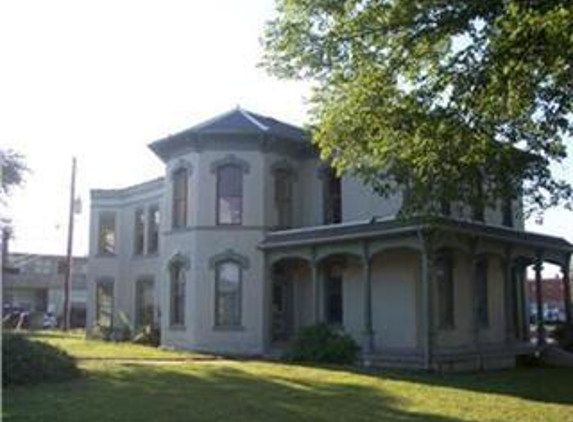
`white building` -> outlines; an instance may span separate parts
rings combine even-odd
[[[479,212],[453,207],[449,216],[397,219],[402,197],[380,198],[353,177],[337,178],[316,152],[302,129],[238,108],[177,134],[152,143],[149,148],[165,163],[165,177],[120,190],[92,190],[88,295],[88,325],[117,325],[120,312],[126,313],[136,326],[153,320],[161,326],[161,344],[185,349],[232,354],[262,355],[287,343],[302,326],[324,321],[347,331],[362,345],[363,355],[374,364],[433,368],[463,368],[512,366],[518,354],[530,352],[524,281],[524,267],[544,260],[566,266],[573,247],[563,239],[525,232],[518,202]]]

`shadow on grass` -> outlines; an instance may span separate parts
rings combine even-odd
[[[49,389],[39,388],[26,391],[13,391],[6,396],[4,421],[42,420],[75,421],[80,414],[82,422],[101,421],[219,421],[226,420],[255,422],[260,421],[337,421],[466,422],[461,419],[408,410],[408,401],[384,390],[367,385],[361,377],[354,374],[352,380],[324,375],[316,380],[312,377],[293,377],[286,372],[282,375],[265,377],[265,371],[254,373],[242,370],[234,366],[207,365],[198,370],[192,366],[185,368],[154,368],[135,365],[121,365],[107,371],[95,372],[87,379],[72,383],[62,384]]]
[[[380,373],[376,375],[389,379],[417,383],[432,386],[458,389],[482,393],[505,395],[539,402],[559,404],[573,404],[573,368],[541,367],[520,367],[516,369],[503,370],[488,372],[457,374],[429,374],[410,372],[389,371]]]
[[[439,374],[413,370],[387,369],[373,369],[310,364],[282,363],[294,367],[301,366],[312,368],[321,368],[333,371],[364,375],[382,379],[407,382],[433,387],[441,387],[490,394],[496,394],[546,403],[563,404],[573,404],[573,369],[544,366],[522,366],[518,368],[484,372],[454,373]]]

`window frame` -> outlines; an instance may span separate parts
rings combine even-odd
[[[134,284],[135,288],[134,297],[135,301],[134,312],[134,328],[141,328],[147,325],[156,326],[157,322],[156,320],[155,307],[155,282],[154,277],[150,276],[142,276],[137,278]],[[145,296],[139,294],[143,292],[139,289],[144,286],[150,286],[152,291],[151,296],[152,297],[151,306],[152,311],[151,314],[151,320],[150,324],[142,324],[141,320],[140,309],[140,297]],[[142,314],[146,313],[143,310]]]
[[[114,325],[115,301],[115,280],[111,277],[103,277],[96,280],[95,285],[95,306],[94,325],[98,327],[113,329]],[[110,300],[109,319],[110,321],[108,326],[104,325],[100,325],[102,311],[101,304],[100,289],[104,288],[106,287],[111,287],[110,292],[111,300]]]
[[[214,303],[214,328],[220,330],[225,330],[242,329],[243,305],[243,287],[244,267],[241,262],[233,259],[219,260],[215,265],[215,280]],[[220,298],[221,292],[220,288],[221,280],[221,269],[224,265],[228,265],[230,264],[234,265],[238,271],[238,279],[236,285],[236,292],[233,292],[236,302],[236,315],[233,316],[237,319],[230,321],[220,321]]]
[[[284,229],[291,228],[294,223],[294,177],[291,170],[284,168],[278,168],[273,171],[274,197],[274,201],[277,212],[277,222],[276,227],[279,229]],[[283,178],[283,182],[286,193],[280,196],[279,187],[279,178]]]
[[[109,211],[103,211],[98,213],[98,242],[97,247],[98,255],[103,256],[115,256],[117,253],[117,234],[116,213]],[[110,251],[106,246],[107,240],[105,240],[105,232],[104,228],[111,228],[112,239]],[[109,225],[104,223],[103,219],[110,218],[112,223]]]
[[[159,205],[151,205],[148,209],[147,222],[147,254],[150,255],[159,254],[159,244],[161,217],[161,213]],[[156,223],[154,217],[156,211],[158,218]],[[151,245],[155,245],[155,249],[152,249]],[[151,241],[156,238],[156,241]]]
[[[134,212],[134,250],[133,252],[134,256],[141,256],[145,254],[146,245],[145,243],[146,223],[145,212],[143,208],[137,208]]]
[[[171,181],[172,185],[171,192],[172,197],[171,204],[172,211],[171,214],[171,227],[173,230],[182,229],[188,226],[189,200],[189,192],[190,186],[189,181],[190,171],[187,167],[181,166],[171,172]],[[179,182],[182,186],[178,186]]]
[[[323,224],[326,225],[338,224],[342,223],[343,216],[342,193],[342,178],[336,175],[335,171],[331,167],[324,170],[322,179],[323,217]],[[336,189],[332,188],[336,185]]]
[[[187,296],[186,292],[187,282],[186,271],[187,267],[184,262],[177,260],[170,264],[169,271],[169,328],[185,328],[185,324]],[[176,302],[179,307],[175,308]],[[177,290],[174,289],[175,286]]]
[[[216,226],[240,226],[243,224],[244,186],[244,170],[241,165],[234,163],[227,163],[219,165],[216,169]],[[221,187],[222,179],[221,175],[223,171],[232,169],[238,173],[236,175],[239,181],[240,191],[239,196],[222,196],[221,192],[222,188]],[[239,198],[239,206],[238,221],[224,222],[221,218],[221,202],[223,198]]]

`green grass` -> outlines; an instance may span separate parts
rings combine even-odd
[[[528,368],[490,373],[440,376],[393,371],[371,374],[345,368],[322,368],[252,361],[245,362],[222,360],[157,365],[123,364],[102,361],[83,362],[86,377],[77,381],[24,388],[14,388],[4,391],[4,421],[123,421],[286,421],[398,421],[402,422],[527,421],[573,421],[573,369]],[[104,347],[105,353],[113,351]]]
[[[39,331],[28,335],[33,339],[40,340],[65,350],[71,355],[79,359],[178,359],[197,356],[188,352],[161,349],[157,348],[139,345],[127,342],[112,342],[87,339],[84,332],[80,331],[75,331],[68,333],[64,333],[56,331]]]

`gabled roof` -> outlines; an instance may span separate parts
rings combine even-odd
[[[227,112],[214,117],[176,134],[167,137],[154,142],[149,145],[152,150],[161,157],[167,149],[173,148],[190,142],[197,141],[202,137],[204,139],[210,136],[224,135],[255,135],[273,139],[301,144],[309,144],[309,137],[306,131],[299,127],[256,113],[238,107]]]

